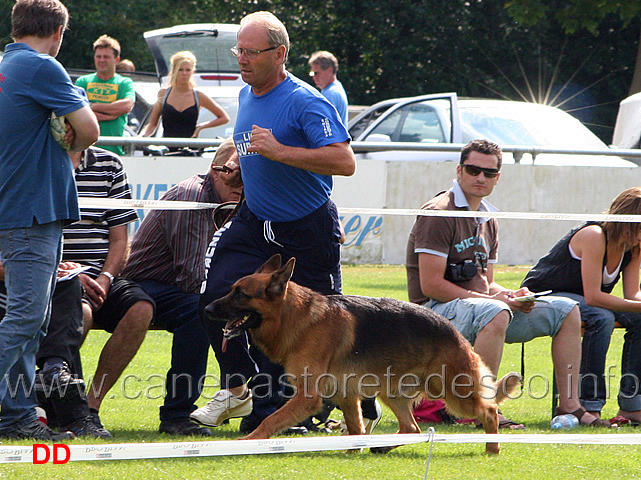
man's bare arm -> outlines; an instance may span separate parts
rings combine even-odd
[[[437,255],[425,253],[419,253],[418,257],[419,265],[419,275],[421,291],[426,296],[441,302],[448,302],[460,298],[467,298],[472,296],[489,298],[489,296],[475,293],[465,289],[456,284],[445,279],[445,272],[447,265],[447,259]]]
[[[116,115],[109,115],[94,111],[94,113],[99,122],[113,120],[119,117]]]
[[[323,147],[311,149],[299,147],[285,146],[276,140],[271,131],[254,125],[252,129],[251,144],[247,151],[258,153],[266,158],[323,175],[336,175],[351,176],[355,172],[356,162],[354,154],[348,142],[334,143]]]
[[[130,98],[124,98],[111,103],[91,103],[91,109],[96,113],[117,117],[124,114],[128,114],[132,110],[134,105],[134,101]]]
[[[128,257],[129,250],[128,229],[128,225],[120,225],[109,229],[109,247],[107,256],[103,265],[103,269],[115,276],[119,275],[123,268]]]
[[[107,272],[114,277],[118,276],[124,267],[129,253],[128,229],[127,225],[120,225],[109,229],[109,246],[108,253],[102,268],[102,272]],[[107,292],[109,291],[111,280],[108,276],[100,275],[95,279],[103,288]]]
[[[85,106],[77,110],[66,115],[66,118],[74,132],[74,139],[72,144],[70,150],[76,152],[82,151],[94,144],[97,140],[100,133],[99,123],[96,117],[89,106]]]

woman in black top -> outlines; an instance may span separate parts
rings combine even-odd
[[[149,124],[145,128],[142,136],[152,136],[156,130],[162,117],[163,137],[197,138],[203,129],[219,126],[229,122],[229,117],[222,107],[205,94],[196,89],[193,76],[196,66],[196,57],[189,51],[176,52],[170,59],[171,65],[169,76],[169,86],[160,90],[152,111]],[[199,111],[201,106],[210,111],[215,116],[211,121],[198,124]]]
[[[527,275],[522,285],[533,291],[553,290],[554,295],[568,297],[578,301],[585,328],[582,350],[580,397],[582,405],[594,415],[599,415],[606,401],[605,361],[615,321],[619,322],[626,330],[621,366],[622,374],[618,399],[620,408],[616,421],[619,425],[632,422],[641,424],[641,292],[639,288],[641,260],[641,223],[607,221],[603,222],[589,222],[574,229],[564,237],[543,257]],[[607,213],[614,215],[641,215],[641,187],[634,187],[624,191],[615,198]],[[614,286],[623,277],[623,299],[611,294]]]

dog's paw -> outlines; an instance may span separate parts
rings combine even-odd
[[[500,444],[498,443],[486,443],[486,454],[497,455],[501,454],[500,453]]]

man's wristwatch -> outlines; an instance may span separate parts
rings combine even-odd
[[[110,273],[106,271],[102,271],[99,275],[103,275],[107,277],[109,279],[110,285],[112,284],[114,280],[114,276]]]

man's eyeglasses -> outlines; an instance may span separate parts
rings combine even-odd
[[[475,177],[483,173],[486,178],[496,178],[500,172],[498,169],[486,168],[480,167],[473,165],[467,164],[463,164],[462,166],[468,174]]]
[[[257,57],[261,53],[277,49],[280,45],[275,46],[260,50],[256,49],[246,48],[240,48],[236,46],[230,48],[231,52],[235,57],[239,57],[244,54],[246,58],[252,59]]]

